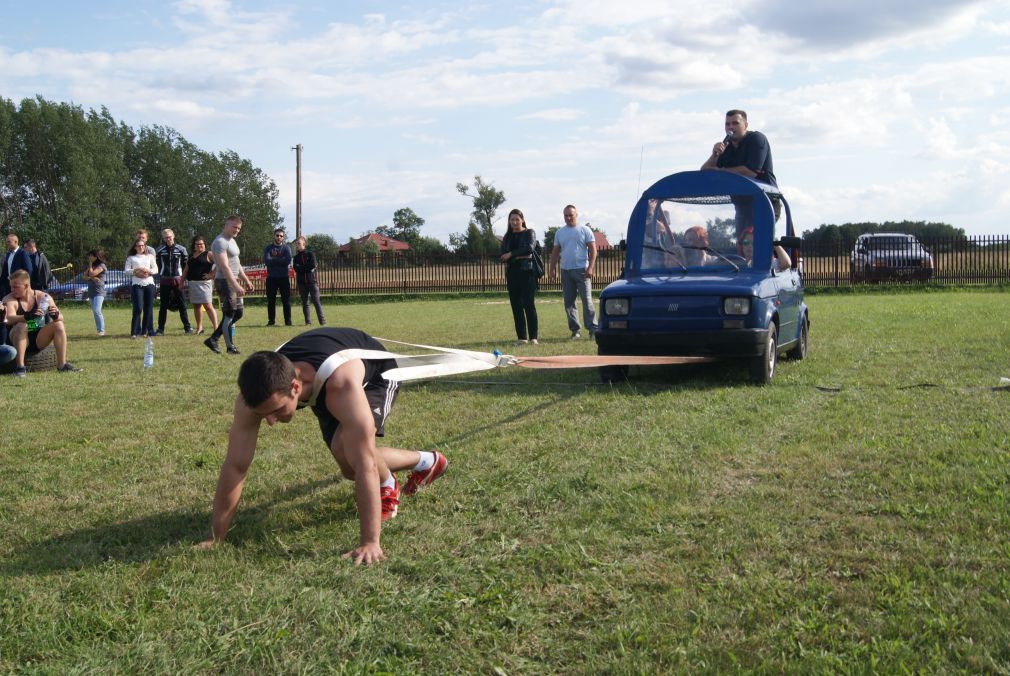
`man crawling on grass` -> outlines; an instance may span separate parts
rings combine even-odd
[[[410,495],[440,476],[448,465],[442,453],[377,447],[375,437],[383,435],[383,425],[397,394],[397,382],[384,380],[380,374],[397,366],[393,359],[353,359],[337,353],[349,349],[386,351],[379,341],[353,328],[320,328],[300,334],[273,352],[258,351],[244,361],[238,375],[239,394],[234,405],[234,420],[229,432],[227,453],[219,477],[213,505],[211,538],[197,545],[205,549],[225,539],[240,498],[246,473],[253,459],[262,420],[271,425],[290,422],[297,409],[309,406],[318,419],[324,440],[345,477],[354,481],[356,503],[360,524],[359,546],[343,555],[358,565],[375,563],[385,558],[380,542],[381,522],[396,516],[400,490],[393,471],[413,469],[401,493]]]

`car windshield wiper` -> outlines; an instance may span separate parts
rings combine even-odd
[[[684,272],[687,272],[687,268],[680,258],[679,254],[675,251],[670,250],[663,247],[645,244],[643,244],[641,248],[656,250],[673,256],[678,264]]]
[[[703,247],[682,245],[682,249],[699,250],[711,254],[727,262],[734,268],[736,272],[739,272],[739,267],[730,259],[721,253],[707,246]]]

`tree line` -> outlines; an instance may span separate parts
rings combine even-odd
[[[882,223],[868,222],[837,224],[823,224],[812,230],[802,232],[804,244],[808,246],[834,248],[843,245],[851,245],[860,235],[870,233],[901,233],[915,235],[920,239],[965,238],[964,230],[945,223],[906,220],[904,221],[889,221]]]
[[[250,241],[270,241],[272,231],[284,221],[279,212],[278,193],[274,180],[230,149],[216,154],[199,148],[168,127],[153,125],[136,129],[115,120],[105,107],[98,111],[36,97],[17,104],[0,97],[0,230],[17,233],[22,241],[33,237],[54,265],[82,260],[87,251],[101,246],[113,261],[123,256],[138,228],[148,229],[152,243],[158,242],[160,229],[173,228],[177,241],[187,246],[194,235],[215,236],[228,214],[240,214]]]

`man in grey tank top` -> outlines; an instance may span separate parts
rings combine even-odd
[[[231,215],[225,221],[221,234],[213,241],[211,250],[216,266],[215,288],[218,292],[224,317],[215,331],[204,343],[212,352],[219,353],[217,341],[223,335],[228,354],[240,354],[233,342],[233,326],[242,316],[244,311],[242,299],[247,290],[251,291],[253,286],[240,264],[240,251],[235,239],[242,229],[242,219],[236,215]]]

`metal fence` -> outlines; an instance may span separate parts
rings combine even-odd
[[[916,284],[961,285],[985,285],[1010,283],[1010,235],[955,238],[927,238],[905,242],[895,238],[882,237],[877,241],[835,241],[816,246],[806,244],[799,254],[805,285],[835,287],[868,284],[903,285]]]
[[[837,241],[815,246],[808,243],[797,254],[807,287],[838,287],[866,284],[904,285],[917,284],[962,285],[1010,284],[1010,235],[923,239],[914,246],[878,243],[859,252],[854,241]],[[324,295],[506,292],[505,267],[496,256],[419,256],[409,252],[364,255],[351,259],[339,259],[335,265],[321,266],[317,273],[321,291]],[[597,291],[620,277],[624,263],[624,253],[617,249],[599,251],[593,284]],[[560,283],[544,277],[539,288],[544,291],[561,291]],[[253,273],[254,293],[265,293],[265,278]],[[56,274],[58,281],[68,281],[74,270]]]

